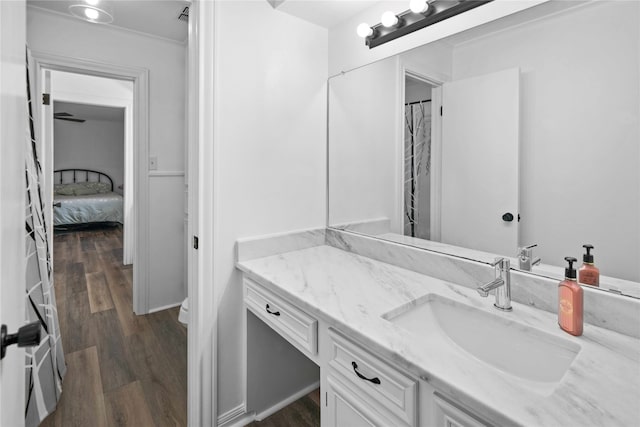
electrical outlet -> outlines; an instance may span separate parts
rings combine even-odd
[[[149,170],[157,170],[158,168],[158,161],[157,156],[150,156],[149,159]]]

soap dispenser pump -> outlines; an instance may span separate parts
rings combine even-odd
[[[578,279],[579,279],[579,283],[592,286],[599,287],[599,270],[594,264],[594,256],[590,253],[594,246],[590,244],[584,244],[582,247],[586,249],[586,253],[583,256],[583,264],[579,270]]]
[[[583,334],[583,290],[576,280],[576,271],[573,265],[578,259],[571,257],[564,257],[569,266],[565,269],[565,278],[558,286],[558,323],[560,328],[572,335],[579,336]]]

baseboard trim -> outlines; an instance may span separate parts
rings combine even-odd
[[[181,302],[177,302],[179,303],[175,303],[164,306],[159,307],[155,308],[149,310],[148,314],[149,314],[161,311],[172,308],[180,306],[183,303]]]
[[[244,402],[236,407],[222,414],[218,417],[217,422],[218,427],[239,427],[244,426],[250,422],[254,421],[255,414],[254,412],[246,413],[246,406]]]
[[[292,403],[316,389],[320,387],[320,380],[312,384],[289,397],[265,410],[255,415],[255,420],[260,421]]]

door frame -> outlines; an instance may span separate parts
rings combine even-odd
[[[149,69],[123,66],[90,60],[62,56],[45,52],[31,51],[34,61],[37,96],[42,95],[43,85],[41,78],[44,70],[50,70],[68,72],[122,80],[133,81],[133,148],[132,152],[134,172],[132,177],[133,185],[134,208],[132,217],[134,225],[133,248],[133,311],[137,314],[145,314],[149,312],[149,222],[145,220],[149,215],[149,175],[147,159],[149,155]],[[47,190],[44,198],[47,211],[52,210],[53,145],[51,140],[41,138],[40,147],[43,160],[43,174]],[[36,131],[38,135],[42,135],[43,117],[35,122],[41,124]]]
[[[214,236],[220,226],[214,210],[217,195],[215,175],[217,171],[215,130],[217,125],[214,121],[215,94],[214,90],[217,74],[215,66],[216,40],[215,29],[219,23],[216,12],[216,2],[208,0],[193,0],[190,5],[189,20],[187,91],[188,125],[188,242],[188,287],[189,309],[188,340],[188,426],[218,426],[217,385],[217,349],[219,293],[214,282],[214,251],[218,250]],[[193,236],[198,236],[199,241],[197,250],[192,243]]]
[[[430,214],[430,241],[440,241],[441,233],[441,211],[440,207],[441,201],[441,164],[442,142],[442,117],[439,110],[442,105],[442,86],[444,82],[440,79],[420,73],[401,64],[400,83],[400,96],[401,100],[400,119],[400,130],[401,140],[399,144],[399,181],[401,190],[399,200],[400,217],[402,225],[401,234],[404,234],[404,180],[405,172],[404,168],[405,118],[404,106],[406,101],[406,91],[405,84],[407,76],[424,82],[432,86],[431,107],[432,119],[431,126],[431,169]]]

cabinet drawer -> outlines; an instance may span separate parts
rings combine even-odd
[[[284,300],[253,280],[244,277],[245,296],[244,297],[247,308],[264,321],[286,339],[300,349],[307,352],[312,355],[317,354],[317,320],[309,316],[299,309]]]
[[[331,348],[331,358],[329,365],[333,374],[355,390],[366,394],[377,410],[386,412],[396,418],[404,424],[411,426],[417,425],[417,381],[394,368],[387,363],[377,358],[335,331],[330,329],[329,333],[332,341]]]

